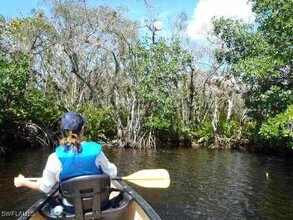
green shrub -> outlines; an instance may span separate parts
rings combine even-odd
[[[89,140],[98,140],[103,139],[101,140],[107,141],[115,137],[116,133],[116,128],[112,118],[113,112],[114,110],[108,107],[109,108],[99,108],[95,106],[92,104],[87,104],[82,107],[80,111],[81,113],[82,114],[88,118],[86,125],[85,138]]]
[[[195,131],[196,138],[197,137],[200,141],[201,143],[208,144],[208,145],[212,143],[213,143],[214,139],[213,128],[211,122],[212,121],[207,120],[202,123],[198,127]]]
[[[286,111],[277,115],[277,116],[270,118],[264,123],[262,125],[260,131],[260,135],[267,140],[273,139],[277,139],[281,142],[287,142],[289,147],[293,148],[293,105],[289,105]]]

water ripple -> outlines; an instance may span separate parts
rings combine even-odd
[[[210,150],[204,149],[149,150],[114,149],[116,150],[106,150],[105,154],[117,165],[120,175],[127,175],[142,169],[165,168],[170,172],[171,184],[168,189],[155,189],[143,188],[132,185],[154,208],[164,220],[215,219],[240,220],[245,219],[258,220],[293,219],[293,161],[267,156],[263,156],[233,151]],[[13,185],[13,176],[20,172],[37,176],[41,174],[49,152],[43,152],[41,150],[15,155],[11,158],[0,158],[1,176],[12,176],[8,178],[0,179],[1,192],[0,203],[0,210],[20,210],[31,205],[32,201],[37,199],[41,194],[24,189],[16,189]]]

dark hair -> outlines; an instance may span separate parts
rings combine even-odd
[[[78,134],[76,134],[71,131],[64,131],[62,132],[64,136],[60,141],[60,145],[62,145],[64,147],[69,146],[74,150],[79,153],[81,152],[81,140]]]

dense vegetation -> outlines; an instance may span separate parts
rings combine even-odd
[[[87,138],[104,141],[120,147],[145,147],[150,148],[166,144],[227,148],[248,146],[252,144],[269,147],[288,148],[293,147],[293,109],[292,82],[293,35],[292,0],[253,0],[253,9],[256,14],[256,23],[248,24],[235,20],[220,18],[214,20],[214,34],[212,38],[215,44],[208,48],[190,41],[184,36],[186,17],[182,13],[174,23],[173,31],[170,37],[160,37],[158,28],[154,27],[152,18],[145,22],[149,32],[144,36],[139,35],[140,28],[138,24],[125,18],[123,9],[114,9],[108,6],[89,7],[82,1],[51,1],[50,17],[37,10],[31,18],[0,19],[0,91],[0,127],[1,131],[0,146],[2,150],[16,137],[23,138],[31,143],[39,142],[43,145],[52,145],[57,141],[60,117],[66,111],[77,111],[89,117],[87,125]],[[209,62],[203,67],[202,62]]]
[[[225,62],[231,66],[231,70],[245,86],[242,97],[245,101],[245,106],[248,110],[248,116],[251,117],[255,124],[253,135],[258,139],[263,139],[269,144],[293,147],[292,137],[293,133],[293,117],[292,113],[293,93],[293,77],[292,73],[293,51],[293,19],[290,15],[293,11],[293,2],[289,0],[274,1],[270,0],[255,0],[253,9],[256,14],[256,24],[252,25],[227,19],[220,19],[214,22],[216,36],[217,35],[224,43],[222,48],[216,52],[217,57],[220,62]]]

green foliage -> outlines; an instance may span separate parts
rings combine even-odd
[[[270,118],[264,123],[263,124],[260,130],[260,134],[265,138],[269,140],[270,139],[285,139],[287,143],[288,142],[290,146],[293,146],[293,105],[290,105],[286,111],[277,115],[274,117]]]
[[[228,137],[226,138],[230,138],[235,135],[235,134],[239,128],[239,122],[238,124],[236,120],[228,120],[230,121],[224,120],[220,120],[219,129],[220,130],[219,133],[223,136]]]
[[[253,0],[253,10],[256,14],[256,20],[259,24],[259,30],[263,35],[269,44],[274,46],[274,58],[281,59],[286,63],[292,59],[293,55],[292,45],[293,23],[293,19],[292,15],[293,11],[293,2],[290,0],[281,0],[277,1],[273,0]]]
[[[185,125],[182,119],[176,115],[171,116],[163,115],[166,117],[162,117],[162,115],[153,115],[149,117],[148,118],[144,126],[146,130],[150,130],[154,132],[157,136],[157,137],[164,138],[172,137],[176,139],[183,140],[191,137],[192,135],[192,130],[189,125]]]
[[[40,126],[48,128],[55,130],[60,126],[59,124],[62,113],[64,112],[63,109],[58,106],[55,101],[52,97],[44,96],[39,90],[31,88],[27,88],[27,91],[26,91],[22,101],[20,104],[11,109],[14,113],[14,115],[17,115],[18,120],[21,120],[25,122],[29,121],[39,125]]]
[[[9,59],[2,53],[0,53],[0,122],[10,108],[21,103],[24,97],[25,92],[29,77],[29,65],[28,60],[26,56],[22,55],[15,59]]]
[[[131,91],[136,90],[135,93],[141,110],[140,115],[144,118],[144,122],[142,132],[151,131],[151,133],[163,138],[176,136],[180,138],[189,135],[188,127],[184,125],[181,118],[178,113],[180,110],[178,107],[179,100],[178,99],[180,90],[179,85],[184,83],[186,71],[186,67],[190,64],[191,60],[189,53],[182,48],[179,41],[175,41],[168,43],[164,39],[160,39],[155,45],[146,40],[143,44],[139,42],[134,49],[136,55],[134,60],[131,64],[131,74],[133,86],[128,90]]]
[[[194,136],[209,146],[215,141],[214,132],[217,138],[229,141],[239,134],[247,134],[252,125],[256,125],[255,134],[260,134],[267,139],[283,139],[287,140],[291,137],[286,126],[291,123],[290,109],[293,102],[292,90],[292,0],[253,0],[253,9],[257,16],[257,24],[246,24],[240,21],[221,18],[214,21],[214,32],[222,41],[223,47],[215,52],[218,61],[231,67],[231,71],[243,85],[245,104],[244,108],[234,103],[231,121],[223,113],[226,108],[224,103],[227,98],[223,93],[219,95],[219,118],[213,117],[209,99],[200,88],[193,88],[204,74],[197,74],[195,59],[183,47],[179,40],[156,38],[155,43],[151,40],[139,41],[137,34],[138,29],[133,22],[123,18],[123,12],[119,13],[110,7],[86,8],[84,1],[51,2],[52,8],[51,21],[41,11],[31,18],[17,19],[8,22],[0,18],[0,33],[6,45],[0,45],[12,56],[0,55],[0,120],[13,121],[17,124],[24,124],[30,122],[59,131],[60,116],[68,109],[76,109],[88,117],[86,136],[93,140],[99,139],[108,140],[113,139],[118,133],[120,140],[127,142],[125,146],[137,146],[137,143],[145,143],[139,138],[146,137],[153,140],[189,139]],[[254,121],[243,124],[242,112],[245,107]],[[30,59],[24,55],[18,56],[19,51],[31,55]],[[214,131],[211,122],[217,127]],[[237,108],[241,110],[237,116]],[[157,138],[149,137],[155,134]],[[201,125],[198,121],[204,121]]]
[[[283,115],[288,107],[293,103],[293,98],[292,93],[293,89],[292,78],[292,62],[293,52],[292,48],[293,42],[293,34],[292,1],[288,0],[277,1],[271,0],[255,0],[253,6],[253,10],[256,14],[256,26],[251,25],[229,19],[222,18],[214,21],[215,33],[225,44],[225,47],[216,52],[219,61],[231,65],[233,71],[245,85],[245,91],[243,96],[250,115],[257,123],[256,129],[256,133],[269,118],[273,118],[278,115]],[[261,133],[269,134],[263,130]]]
[[[171,126],[170,121],[164,118],[161,118],[160,115],[156,116],[152,115],[153,116],[148,117],[148,119],[146,123],[145,124],[146,127],[151,130],[164,131],[169,131],[169,130]]]
[[[112,108],[108,108],[104,109],[103,108],[99,108],[90,103],[85,105],[80,109],[81,114],[85,115],[88,119],[86,125],[85,138],[89,140],[99,140],[101,139],[105,141],[111,140],[116,134],[116,128],[111,115],[114,114]]]
[[[36,141],[43,144],[49,144],[52,137],[48,138],[47,133],[50,130],[59,132],[59,123],[61,112],[60,108],[56,104],[49,96],[45,97],[40,91],[32,87],[29,82],[30,78],[30,74],[29,61],[28,57],[24,55],[20,55],[9,58],[1,54],[0,58],[0,126],[1,134],[0,139],[11,139],[8,137],[13,135],[14,139],[21,138],[25,135],[24,131],[28,123],[36,124],[34,132],[29,134],[28,140],[32,142]],[[41,130],[40,135],[37,130],[39,127]],[[49,133],[54,134],[54,131]]]
[[[195,132],[196,137],[201,141],[199,142],[206,144],[206,145],[210,145],[214,140],[214,136],[213,129],[211,121],[207,120],[203,122],[198,126],[198,127]]]

